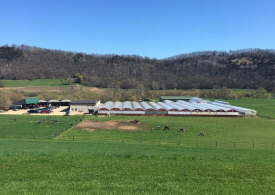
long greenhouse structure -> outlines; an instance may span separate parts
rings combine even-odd
[[[227,117],[250,116],[256,116],[257,112],[254,110],[230,105],[229,103],[216,100],[214,101],[203,100],[199,98],[194,97],[187,102],[180,100],[177,101],[165,100],[162,102],[140,102],[132,101],[118,102],[120,101],[113,102],[109,101],[102,105],[98,110],[99,115],[117,115],[140,116],[195,116],[218,117]]]

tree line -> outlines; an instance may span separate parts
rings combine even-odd
[[[251,89],[263,88],[269,91],[275,90],[275,50],[248,49],[231,51],[227,52],[223,51],[213,51],[195,52],[187,54],[183,54],[160,60],[136,55],[100,55],[52,50],[22,45],[5,45],[0,47],[0,79],[12,79],[16,80],[23,79],[39,79],[62,78],[65,82],[70,83],[73,81],[81,82],[87,85],[104,88],[127,89],[149,90],[184,89],[220,89],[224,87],[228,88]]]

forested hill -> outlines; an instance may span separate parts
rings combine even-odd
[[[45,49],[23,45],[19,46],[14,45],[10,46],[0,46],[0,79],[34,79],[57,78],[71,78],[77,75],[82,75],[84,79],[83,82],[91,86],[117,88],[126,88],[171,89],[177,88],[180,89],[188,89],[192,88],[207,89],[224,87],[231,88],[257,88],[262,87],[268,90],[273,90],[275,86],[275,50],[270,50],[250,49],[225,52],[214,51],[198,52],[179,55],[165,59],[160,60],[134,55],[99,55],[69,52]]]

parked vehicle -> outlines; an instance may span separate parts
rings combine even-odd
[[[48,114],[52,112],[49,110],[44,109],[39,113],[44,114],[42,113],[47,113]]]
[[[6,107],[1,107],[0,110],[7,111],[10,109]]]
[[[39,110],[28,110],[30,111],[26,111],[29,113],[40,113]]]

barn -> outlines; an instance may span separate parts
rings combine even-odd
[[[69,106],[72,101],[68,99],[61,99],[60,101],[60,105],[63,106]]]
[[[37,104],[38,106],[39,102],[39,99],[37,98],[28,98],[24,99],[14,102],[13,103],[10,107],[13,108],[27,108],[31,106],[33,106]]]
[[[86,113],[90,113],[91,114],[95,112],[98,108],[100,104],[100,100],[76,100],[78,101],[74,101],[70,103],[70,111]]]
[[[59,100],[51,99],[52,100],[48,100],[48,106],[60,106],[60,101]]]

